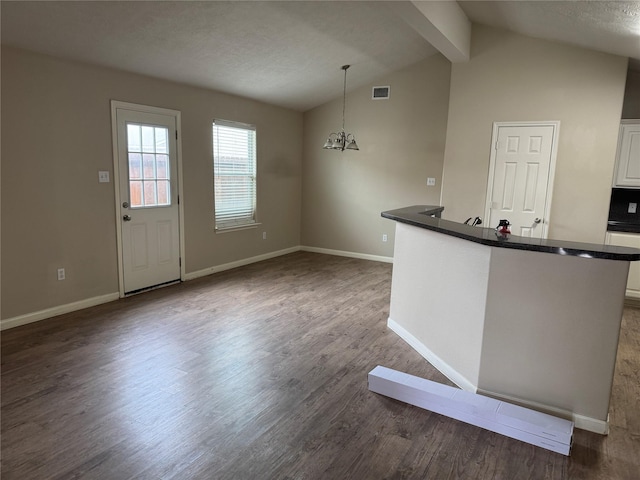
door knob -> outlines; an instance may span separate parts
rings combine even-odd
[[[535,224],[537,224],[541,223],[542,219],[540,218],[535,218],[534,221]]]
[[[129,215],[124,215],[122,220],[126,222],[131,221],[131,216]]]

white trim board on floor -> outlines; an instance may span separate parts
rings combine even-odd
[[[604,435],[608,434],[609,430],[609,422],[600,420],[575,413],[567,410],[556,408],[550,405],[543,404],[509,396],[495,392],[480,389],[475,385],[457,372],[457,371],[435,354],[414,336],[392,319],[388,317],[387,326],[417,352],[457,386],[466,391],[486,395],[506,401],[567,418],[572,418],[576,428]]]
[[[569,456],[571,447],[574,423],[557,417],[438,383],[381,366],[376,366],[368,375],[369,390],[451,418],[543,448]]]

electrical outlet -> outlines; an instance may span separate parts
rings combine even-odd
[[[267,239],[267,233],[266,231],[262,233],[262,239],[265,240]]]
[[[59,268],[57,271],[57,278],[59,281],[64,280],[65,280],[65,269],[63,268]]]
[[[629,203],[628,209],[628,213],[634,214],[637,213],[637,203]]]
[[[387,242],[388,240],[387,234],[383,234],[382,237],[382,242]]]
[[[427,186],[435,186],[436,184],[436,179],[432,177],[428,177],[430,178],[427,178]]]

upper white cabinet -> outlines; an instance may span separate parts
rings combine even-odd
[[[616,167],[616,172],[614,178],[614,187],[636,188],[640,188],[640,120],[623,120],[620,127]]]

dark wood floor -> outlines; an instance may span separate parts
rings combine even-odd
[[[572,457],[566,457],[368,392],[367,373],[378,364],[448,384],[446,379],[386,327],[392,269],[389,264],[307,253],[297,253],[2,332],[2,479],[88,478],[105,479],[526,479],[640,479],[640,309],[625,309],[611,409],[611,434],[605,437],[576,429]]]

